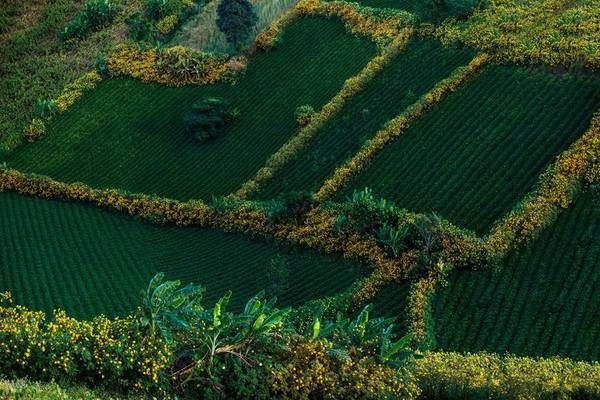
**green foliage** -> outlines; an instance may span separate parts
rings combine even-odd
[[[257,18],[253,8],[252,3],[248,0],[222,0],[217,10],[218,14],[217,24],[219,28],[225,35],[228,41],[239,49],[244,46],[255,26],[257,22]]]
[[[237,116],[236,110],[231,109],[230,103],[222,98],[208,97],[195,102],[189,112],[185,114],[183,118],[187,134],[197,142],[204,143],[215,139],[225,134],[226,130],[233,122]]]
[[[181,0],[146,0],[146,14],[151,20],[157,21],[166,16],[178,12],[181,5]]]
[[[173,88],[130,80],[114,79],[104,81],[77,101],[73,106],[47,126],[46,139],[37,142],[35,146],[24,146],[7,159],[15,168],[34,171],[62,180],[84,182],[94,187],[118,187],[134,192],[152,193],[181,200],[196,198],[208,200],[214,195],[225,195],[237,189],[263,165],[264,161],[296,133],[294,111],[298,104],[312,104],[318,109],[337,92],[346,78],[357,73],[375,53],[375,46],[367,40],[350,36],[340,21],[307,16],[286,27],[283,33],[284,43],[274,51],[257,55],[234,85],[224,84]],[[223,138],[205,146],[191,146],[182,119],[192,103],[204,97],[221,97],[231,101],[231,106],[240,110],[240,117]],[[155,179],[159,170],[169,177],[164,179]],[[59,151],[64,157],[47,157]],[[292,65],[288,62],[291,58],[297,61]]]
[[[46,119],[52,116],[56,113],[56,103],[52,100],[42,99],[38,98],[35,107],[36,116],[42,119]]]
[[[295,113],[295,117],[298,124],[301,127],[308,125],[315,116],[315,111],[313,107],[309,105],[302,105],[297,107]]]
[[[283,222],[285,221],[298,223],[302,220],[304,215],[314,206],[315,202],[311,193],[307,192],[291,192],[287,193],[283,193],[275,199],[266,202],[266,214],[269,219],[275,222]]]
[[[69,24],[61,31],[60,36],[61,40],[77,39],[81,39],[87,35],[90,31],[99,29],[111,23],[116,14],[116,5],[109,0],[87,0],[84,4],[81,10]]]
[[[127,29],[128,33],[128,37],[135,41],[141,42],[149,40],[151,36],[153,36],[155,28],[151,21],[146,18],[141,12],[136,12],[126,17],[125,22]]]
[[[200,304],[203,298],[204,288],[192,284],[191,283],[180,289],[181,281],[170,281],[164,282],[165,273],[159,273],[153,277],[142,297],[141,314],[139,318],[142,328],[148,328],[150,335],[153,336],[160,332],[165,341],[170,344],[173,342],[173,332],[182,331],[189,329],[188,322],[191,316],[203,310]]]
[[[288,191],[311,191],[316,192],[337,167],[356,154],[363,143],[374,135],[385,123],[398,114],[429,90],[434,84],[448,75],[457,67],[468,62],[473,55],[473,51],[467,48],[446,48],[434,40],[421,40],[413,39],[392,61],[357,93],[347,100],[347,104],[321,127],[310,143],[269,180],[255,197],[262,199],[269,199]]]
[[[417,6],[417,13],[424,16],[424,18],[436,22],[440,22],[447,18],[463,19],[470,15],[475,9],[485,7],[489,0],[423,0]]]
[[[412,124],[394,141],[379,152],[368,166],[342,188],[337,198],[341,199],[352,194],[355,189],[370,187],[378,195],[389,199],[412,211],[419,212],[435,211],[455,225],[474,230],[480,235],[486,234],[494,222],[506,214],[535,184],[539,175],[554,158],[586,130],[600,100],[600,79],[590,75],[557,75],[537,69],[512,66],[490,65]]]

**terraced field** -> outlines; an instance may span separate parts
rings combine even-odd
[[[447,287],[441,288],[434,304],[438,344],[444,349],[470,352],[483,350],[501,353],[508,352],[520,355],[546,356],[557,355],[587,360],[597,360],[600,356],[600,320],[597,315],[600,308],[600,280],[597,269],[600,264],[600,206],[597,198],[595,203],[590,195],[584,195],[529,247],[513,254],[505,262],[500,272],[458,272],[451,276]]]
[[[0,291],[10,290],[18,303],[48,311],[59,307],[77,317],[91,317],[99,313],[114,314],[126,314],[139,304],[139,292],[156,272],[163,271],[169,278],[200,283],[207,288],[207,299],[214,301],[230,288],[233,292],[232,306],[237,308],[259,290],[265,289],[278,296],[280,304],[299,305],[309,299],[334,294],[345,289],[364,273],[361,266],[333,257],[328,257],[309,251],[289,248],[205,229],[156,226],[80,204],[43,200],[5,193],[0,195],[0,266]]]
[[[296,132],[294,113],[297,106],[308,103],[317,109],[337,92],[346,78],[358,72],[375,53],[375,45],[367,40],[350,35],[339,20],[306,16],[285,29],[280,44],[273,50],[253,58],[243,76],[236,85],[223,84],[201,87],[171,88],[129,80],[110,80],[103,82],[52,123],[46,136],[38,143],[23,147],[9,159],[9,165],[24,170],[45,174],[64,181],[81,181],[96,187],[112,187],[182,199],[203,198],[229,193],[254,174],[270,154],[274,152]],[[192,103],[206,96],[220,96],[229,100],[241,115],[224,137],[207,144],[195,144],[185,135],[182,115],[190,109]]]
[[[538,70],[511,66],[491,65],[418,120],[395,141],[382,150],[365,170],[347,184],[337,196],[342,199],[354,190],[369,187],[380,196],[394,201],[400,206],[415,211],[434,211],[458,225],[472,229],[481,234],[485,233],[493,222],[512,208],[536,182],[539,174],[557,155],[585,131],[600,101],[600,80],[592,76],[555,75]]]
[[[371,137],[389,120],[398,114],[429,90],[440,80],[449,75],[456,67],[468,63],[474,54],[471,50],[462,48],[445,48],[439,42],[432,40],[414,40],[380,73],[360,92],[351,98],[342,111],[327,122],[310,144],[269,181],[257,197],[262,198],[272,198],[283,192],[296,191],[316,191],[332,172],[347,159],[353,156],[364,142]]]

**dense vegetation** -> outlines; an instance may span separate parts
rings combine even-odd
[[[493,222],[512,208],[536,182],[538,176],[553,158],[583,133],[600,99],[600,81],[594,76],[557,76],[547,72],[527,68],[492,65],[451,95],[435,109],[418,120],[399,138],[377,155],[369,167],[346,185],[340,197],[351,194],[353,190],[368,186],[376,193],[412,210],[437,212],[457,225],[473,229],[481,234],[486,233]]]
[[[0,397],[29,399],[110,398],[221,399],[600,399],[598,264],[600,260],[600,92],[597,0],[361,0],[356,3],[339,0],[34,0],[30,2],[6,0],[0,14]]]
[[[304,190],[316,191],[327,177],[331,175],[334,169],[357,152],[363,142],[373,136],[385,123],[403,110],[431,88],[437,82],[448,75],[455,68],[468,62],[472,54],[471,50],[458,48],[445,48],[435,41],[429,40],[414,40],[380,73],[359,93],[353,97],[339,113],[320,128],[318,134],[308,147],[299,154],[278,174],[272,178],[257,196],[261,198],[271,198],[286,192]]]
[[[128,80],[108,80],[101,83],[65,113],[57,116],[48,129],[47,135],[33,146],[24,146],[8,159],[9,164],[18,168],[44,174],[67,181],[82,181],[97,187],[117,187],[136,192],[154,193],[179,199],[198,198],[210,199],[211,195],[227,194],[255,173],[268,156],[295,133],[294,113],[297,106],[308,103],[318,108],[338,90],[345,78],[356,73],[373,53],[375,47],[362,39],[350,36],[339,21],[316,18],[305,18],[288,27],[283,34],[281,46],[266,54],[257,55],[249,64],[243,75],[235,85],[223,84],[200,87],[171,88]],[[239,116],[222,139],[205,146],[193,146],[184,132],[183,114],[189,111],[191,103],[204,96],[215,96],[230,99],[232,107],[239,109]],[[316,31],[323,40],[314,38]],[[50,158],[45,155],[51,153],[57,156]]]
[[[10,289],[19,303],[44,311],[61,308],[78,317],[90,317],[100,313],[111,315],[124,315],[137,304],[139,291],[157,271],[166,271],[170,277],[202,283],[208,290],[209,298],[231,288],[239,294],[237,300],[241,301],[262,289],[278,297],[281,305],[298,305],[309,299],[332,294],[345,289],[364,272],[360,266],[316,253],[286,248],[273,243],[264,243],[207,229],[154,226],[146,223],[100,211],[84,205],[44,201],[11,194],[0,194],[0,215],[3,222],[0,234],[3,244],[0,250],[0,289]],[[236,310],[241,304],[234,301],[232,305]]]
[[[600,262],[600,210],[598,201],[588,194],[578,199],[574,206],[559,217],[555,223],[529,246],[512,254],[502,265],[500,271],[470,272],[457,272],[449,277],[447,287],[441,290],[434,306],[439,344],[444,349],[460,351],[491,351],[499,353],[509,352],[513,354],[535,356],[559,355],[576,359],[596,360],[600,357],[599,322],[596,314],[600,306],[600,282],[595,270]]]

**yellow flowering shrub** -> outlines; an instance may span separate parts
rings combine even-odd
[[[179,17],[175,14],[171,14],[173,15],[168,15],[159,20],[156,24],[156,28],[158,32],[164,35],[170,34],[177,26],[179,22]]]
[[[93,89],[102,79],[101,75],[95,70],[93,70],[88,72],[64,88],[59,96],[54,101],[58,112],[63,112],[82,96],[84,92]]]
[[[212,84],[227,77],[229,70],[228,66],[229,58],[225,56],[220,56],[191,50],[182,46],[175,46],[167,48],[160,52],[156,49],[139,50],[133,43],[123,43],[116,47],[107,60],[107,67],[110,74],[114,76],[128,76],[148,82],[152,82],[175,86]]]
[[[489,7],[476,11],[466,22],[447,21],[435,31],[435,35],[447,44],[458,41],[490,53],[498,61],[522,63],[526,62],[568,66],[574,64],[582,65],[592,69],[600,69],[600,33],[599,26],[600,4],[596,1],[588,1],[576,3],[567,0],[494,0]]]
[[[417,360],[414,373],[424,398],[442,398],[465,399],[475,397],[480,398],[484,394],[487,399],[515,399],[530,400],[587,398],[600,398],[600,364],[596,362],[589,363],[557,358],[536,358],[505,356],[487,353],[463,354],[448,352],[432,352]]]
[[[417,398],[419,391],[409,371],[401,369],[389,367],[373,361],[372,354],[362,354],[361,348],[350,348],[348,360],[326,354],[331,345],[323,341],[308,341],[300,339],[290,341],[287,357],[282,366],[273,371],[272,393],[276,398],[297,399],[376,399],[395,398],[408,400]]]
[[[319,201],[324,201],[335,193],[353,176],[365,168],[378,151],[405,131],[410,124],[452,91],[478,71],[488,61],[488,55],[479,53],[467,66],[457,68],[449,77],[439,82],[427,93],[400,114],[388,122],[373,138],[366,142],[355,156],[345,164],[336,169],[331,177],[327,179],[314,196]]]
[[[90,321],[80,321],[67,316],[63,311],[55,311],[53,318],[47,318],[43,312],[31,311],[22,306],[12,304],[12,299],[8,293],[2,293],[0,297],[0,368],[4,374],[15,376],[28,376],[36,379],[55,380],[103,385],[116,389],[152,392],[159,389],[160,377],[169,364],[170,351],[164,342],[158,338],[146,336],[133,316],[110,319],[103,316],[97,317]]]
[[[44,121],[38,118],[34,118],[29,125],[25,128],[24,135],[25,139],[29,142],[33,142],[37,140],[43,136],[45,132],[45,126]]]

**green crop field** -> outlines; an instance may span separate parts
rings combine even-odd
[[[536,182],[538,176],[560,151],[566,148],[585,131],[600,100],[600,80],[592,76],[556,75],[528,68],[491,65],[457,91],[453,93],[436,108],[418,120],[395,141],[376,156],[372,163],[342,190],[340,198],[352,194],[352,190],[370,187],[379,196],[395,201],[398,206],[420,212],[434,211],[457,225],[472,229],[481,234],[486,233],[493,222],[512,208]]]
[[[171,88],[129,80],[110,80],[102,83],[52,123],[46,136],[38,143],[23,148],[7,160],[10,166],[71,182],[81,181],[96,187],[120,188],[135,192],[153,193],[179,199],[199,198],[210,199],[211,195],[228,194],[254,174],[267,158],[296,132],[294,112],[298,105],[309,104],[317,109],[337,92],[346,78],[358,72],[374,54],[375,48],[371,43],[348,34],[341,23],[334,19],[307,17],[292,24],[286,29],[277,48],[251,60],[245,73],[235,85],[225,84],[201,87]],[[241,115],[225,136],[211,143],[197,144],[186,136],[181,118],[192,103],[205,96],[219,96],[229,100]]]
[[[232,305],[237,308],[254,294],[264,289],[279,297],[281,305],[298,305],[309,299],[333,294],[346,288],[363,273],[361,266],[332,257],[326,257],[317,253],[249,240],[243,237],[205,229],[156,226],[96,209],[85,205],[35,199],[13,194],[0,194],[1,245],[0,250],[0,291],[11,290],[19,303],[46,311],[61,308],[78,317],[90,317],[99,313],[111,315],[129,313],[139,302],[139,294],[154,274],[160,271],[165,272],[169,278],[199,283],[207,287],[207,301],[214,301],[228,290],[233,290]]]
[[[303,190],[316,191],[327,177],[342,163],[356,153],[364,141],[372,136],[389,120],[401,112],[432,87],[435,83],[449,75],[456,67],[468,63],[474,52],[468,49],[445,48],[438,42],[431,40],[414,40],[374,79],[358,94],[349,101],[340,113],[325,124],[310,145],[303,151],[266,185],[258,197],[271,198],[280,193]]]
[[[508,352],[521,355],[542,356],[556,355],[588,360],[597,360],[600,356],[600,320],[597,313],[600,308],[600,281],[597,270],[600,260],[600,205],[589,194],[578,199],[574,206],[566,212],[530,246],[511,255],[503,264],[499,272],[458,272],[449,277],[447,286],[441,289],[434,304],[439,345],[444,349],[475,352],[483,350],[501,353]]]
[[[212,399],[583,400],[600,399],[600,47],[598,43],[599,0],[59,0],[5,0],[0,9],[0,113],[0,400],[86,398],[192,400]]]

